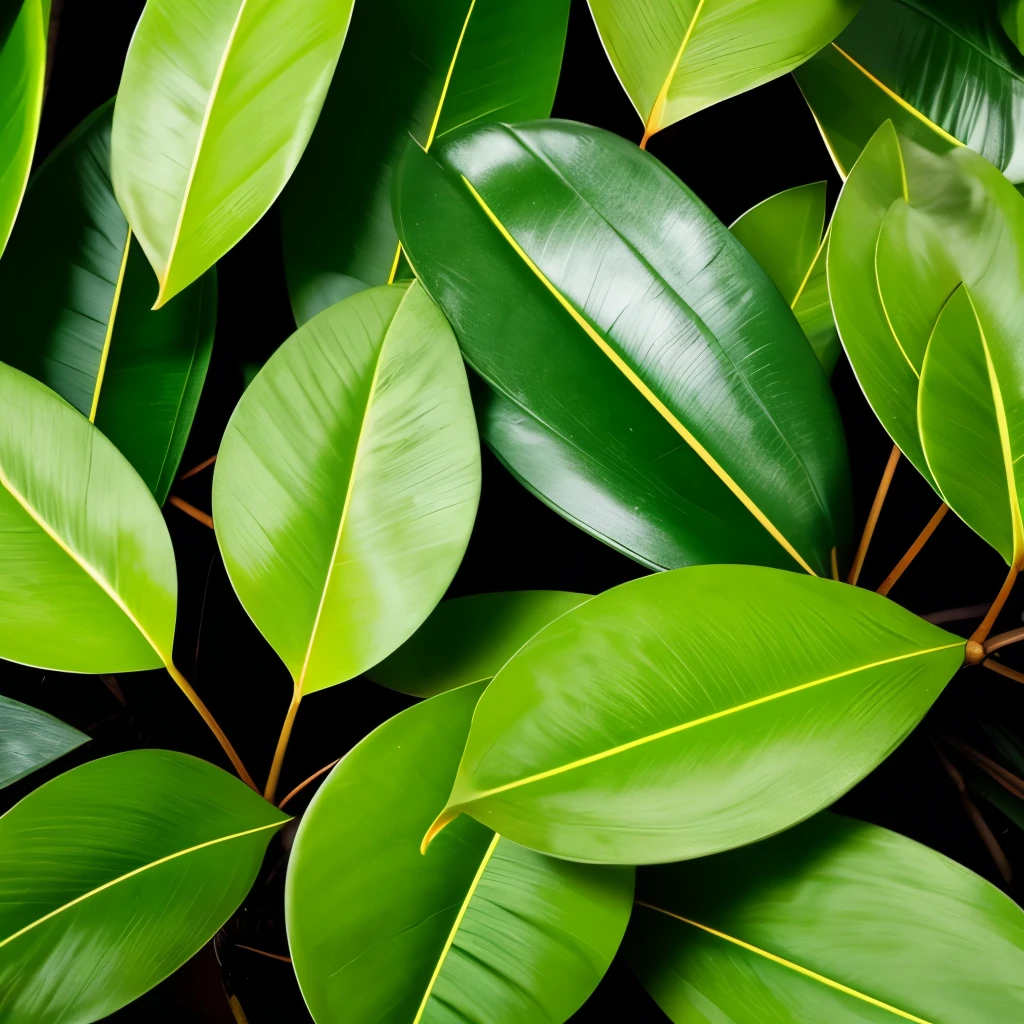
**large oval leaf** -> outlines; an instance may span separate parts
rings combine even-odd
[[[169,751],[139,750],[92,761],[45,784],[0,818],[0,949],[0,1015],[6,1024],[55,1024],[96,1021],[138,997],[173,972],[215,934],[243,899],[254,879],[271,835],[287,818],[235,778],[199,759]]]
[[[90,740],[90,737],[44,712],[6,697],[0,696],[0,788],[10,785]]]
[[[423,857],[418,854],[418,840],[451,783],[482,684],[446,693],[399,714],[362,741],[329,776],[303,817],[289,864],[286,904],[289,944],[302,992],[317,1024],[441,1024],[455,1019],[517,1024],[565,1021],[589,995],[606,970],[618,946],[631,911],[633,868],[593,867],[551,859],[510,842],[467,818]]]
[[[652,863],[698,857],[760,839],[792,825],[829,804],[877,765],[914,727],[963,660],[964,642],[877,595],[834,582],[752,566],[702,566],[644,577],[597,596],[540,631],[495,677],[478,705],[451,797],[427,838],[463,812],[516,841],[553,855],[594,862]]]
[[[314,134],[292,181],[282,198],[282,230],[289,294],[299,325],[331,304],[367,286],[390,283],[401,269],[390,201],[392,172],[410,136],[426,148],[445,131],[485,120],[510,121],[545,117],[550,113],[559,76],[569,5],[567,0],[396,0],[356,4],[347,41]]]
[[[0,338],[0,358],[46,383],[98,426],[126,456],[162,504],[176,474],[209,362],[216,315],[216,272],[212,269],[173,303],[157,313],[150,310],[157,290],[145,259],[114,196],[108,171],[112,101],[99,109],[70,134],[33,177],[5,260],[0,263],[0,304],[4,310],[4,330]]]
[[[510,469],[560,513],[647,566],[669,568],[696,562],[747,561],[830,574],[834,548],[844,546],[849,532],[848,471],[841,426],[828,384],[791,311],[757,263],[689,190],[651,156],[608,132],[567,122],[538,122],[517,126],[490,126],[446,137],[427,154],[411,145],[396,178],[396,210],[400,236],[421,281],[449,317],[467,360],[498,396],[482,397],[480,413],[485,438]]]
[[[680,1024],[698,1020],[747,1021],[754,1006],[758,1024],[791,1024],[796,1021],[835,1024],[984,1024],[1021,1019],[1024,1008],[1024,911],[988,882],[932,850],[886,830],[825,812],[794,830],[763,843],[702,860],[645,870],[638,879],[638,905],[626,943],[632,968],[669,1017]]]
[[[644,124],[644,144],[651,135],[701,109],[774,79],[803,62],[847,27],[862,0],[589,0],[590,7],[613,67]]]
[[[201,276],[265,214],[292,173],[311,134],[333,74],[350,19],[353,0],[306,0],[297,6],[270,0],[148,0],[127,54],[115,107],[112,144],[113,181],[117,197],[158,279],[157,308]]]
[[[214,478],[213,504],[216,532],[227,571],[245,609],[290,670],[299,696],[351,679],[387,656],[413,633],[442,597],[464,553],[475,516],[480,486],[479,446],[465,373],[451,328],[416,282],[361,292],[319,314],[279,348],[246,391],[225,432]]]
[[[381,663],[365,673],[371,680],[399,691],[422,697],[428,697],[466,684],[491,678],[525,642],[554,619],[588,599],[588,595],[556,591],[514,591],[467,596],[442,602],[408,641]]]
[[[138,670],[170,664],[176,609],[177,583],[174,553],[160,510],[145,485],[112,443],[80,414],[38,381],[0,362],[0,526],[0,620],[5,624],[0,639],[0,658],[61,671],[103,673]]]
[[[867,0],[862,10],[842,35],[794,73],[841,175],[846,176],[864,146],[883,122],[891,119],[902,134],[939,153],[963,144],[976,150],[1005,172],[1012,182],[1024,182],[1024,58],[1003,34],[993,2],[965,3],[960,0]]]

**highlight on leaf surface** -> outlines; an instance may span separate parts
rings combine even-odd
[[[396,176],[395,213],[401,239],[420,280],[450,320],[468,363],[485,384],[476,397],[482,435],[503,463],[548,505],[598,538],[653,569],[703,562],[746,561],[830,575],[833,549],[843,550],[850,534],[849,482],[845,446],[834,398],[792,311],[756,261],[698,199],[658,161],[616,135],[572,122],[550,121],[516,125],[491,125],[440,139],[428,154],[411,145]]]
[[[45,712],[0,695],[0,788],[10,785],[89,741],[90,737]]]
[[[451,827],[424,858],[417,850],[419,839],[450,785],[482,685],[478,682],[428,699],[384,723],[349,752],[324,783],[303,816],[287,871],[286,910],[289,944],[302,993],[316,1023],[441,1024],[457,1018],[516,1024],[565,1021],[585,1001],[607,969],[623,935],[632,906],[634,868],[572,864],[530,851],[465,818]]]

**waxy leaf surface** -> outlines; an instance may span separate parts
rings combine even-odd
[[[32,707],[0,695],[0,789],[13,783],[89,741],[90,737],[48,714]]]

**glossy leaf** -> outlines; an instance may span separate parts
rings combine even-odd
[[[830,1024],[899,1024],[982,1024],[1019,1019],[1024,1009],[1024,912],[999,890],[972,872],[928,848],[885,829],[826,813],[769,841],[702,860],[645,870],[638,879],[638,904],[625,947],[632,967],[671,1021],[755,1021],[762,1024],[826,1022]]]
[[[557,591],[514,591],[467,596],[442,602],[409,640],[385,660],[365,674],[375,682],[415,696],[428,697],[473,682],[489,679],[538,631],[559,616],[587,600],[587,595]]]
[[[133,1000],[172,973],[214,935],[240,903],[253,883],[269,839],[287,818],[235,778],[199,759],[169,751],[137,750],[89,762],[41,786],[0,819],[0,873],[6,882],[0,891],[0,1015],[6,1024],[55,1024],[96,1021]]]
[[[0,788],[10,785],[89,741],[90,737],[48,714],[37,709],[0,695]]]
[[[1024,59],[1000,28],[995,2],[965,3],[960,0],[870,0],[842,35],[794,73],[814,116],[841,175],[845,177],[865,145],[882,123],[891,119],[900,133],[939,153],[962,144],[973,148],[1006,173],[1011,182],[1024,181]]]
[[[1001,24],[1009,37],[1020,50],[1024,41],[1024,4],[1019,0],[998,0],[999,15]]]
[[[512,1024],[565,1021],[600,981],[618,946],[631,911],[634,869],[570,864],[524,849],[466,818],[423,857],[418,852],[419,839],[451,782],[482,683],[448,692],[397,715],[361,742],[330,775],[304,815],[289,863],[286,900],[289,945],[303,995],[316,1023],[441,1024],[457,1019]]]
[[[444,137],[428,154],[411,146],[396,177],[396,223],[417,275],[451,321],[467,361],[496,395],[483,394],[477,409],[485,439],[511,470],[562,515],[647,566],[664,569],[695,562],[748,561],[830,574],[833,548],[843,549],[849,533],[848,472],[841,427],[829,386],[787,305],[759,266],[704,205],[654,158],[608,132],[569,122],[536,122],[518,126],[496,125]]]
[[[299,324],[353,292],[410,275],[400,256],[390,205],[392,171],[411,137],[427,149],[449,129],[492,120],[513,121],[545,117],[551,112],[564,47],[569,0],[394,0],[388,3],[357,3],[345,46],[314,134],[290,185],[282,197],[282,232],[289,291],[296,320]]]
[[[441,598],[465,552],[478,503],[480,483],[479,447],[465,372],[451,328],[416,282],[360,292],[312,319],[278,349],[247,390],[228,424],[218,459],[213,488],[214,521],[226,569],[245,609],[290,670],[300,696],[351,679],[389,655],[418,628]]]
[[[653,863],[699,857],[760,839],[791,826],[831,803],[884,759],[916,725],[963,660],[964,642],[876,595],[845,585],[758,566],[701,566],[641,578],[595,597],[538,633],[494,678],[477,707],[453,792],[430,834],[464,812],[519,843],[572,860],[617,863]]]
[[[109,673],[158,667],[170,661],[176,610],[177,581],[174,554],[162,515],[147,487],[109,440],[69,405],[38,381],[0,362],[0,535],[0,657],[29,665],[69,672]]]
[[[117,97],[112,138],[112,170],[116,196],[158,279],[157,308],[200,277],[265,214],[294,171],[320,112],[348,27],[354,0],[308,0],[296,6],[269,0],[148,0],[129,47]]]
[[[151,312],[157,286],[114,196],[108,171],[112,101],[99,109],[70,134],[33,177],[5,259],[0,265],[0,303],[4,310],[5,329],[0,338],[0,358],[46,383],[98,426],[126,456],[162,504],[176,474],[209,363],[216,315],[216,272],[212,269],[173,303],[158,312]]]
[[[792,309],[826,373],[831,373],[839,354],[839,342],[828,297],[825,256],[827,239],[823,235],[825,223],[826,182],[817,182],[784,191],[765,200],[746,212],[729,227],[732,232],[763,267]]]
[[[854,16],[862,0],[589,0],[591,11],[616,74],[645,125],[644,140],[664,128],[708,106],[772,80],[793,69],[838,35]]]
[[[28,180],[33,157],[41,112],[46,59],[46,27],[41,0],[24,0],[0,49],[0,254],[3,253],[18,212]]]

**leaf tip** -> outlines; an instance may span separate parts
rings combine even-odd
[[[459,816],[460,812],[452,808],[447,808],[439,814],[426,833],[420,845],[420,851],[421,855],[425,855],[429,846],[436,836],[449,824]]]

